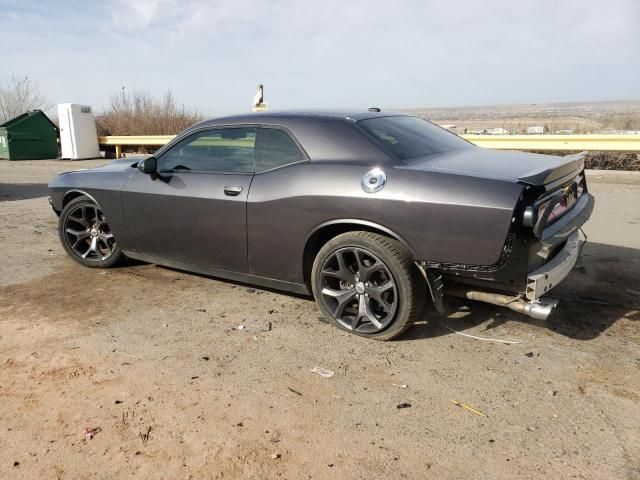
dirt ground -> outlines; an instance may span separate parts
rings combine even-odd
[[[119,478],[448,479],[527,479],[531,478],[640,479],[640,176],[591,172],[588,177],[597,201],[595,214],[584,230],[589,237],[581,264],[552,296],[563,299],[555,316],[545,322],[527,319],[511,311],[469,302],[453,304],[459,310],[442,319],[429,308],[422,321],[396,342],[381,343],[348,335],[321,321],[313,300],[139,263],[108,270],[85,269],[67,258],[58,242],[55,216],[46,202],[46,182],[57,172],[96,164],[94,162],[0,162],[0,478],[106,479]],[[316,365],[336,372],[330,379],[309,372]],[[85,428],[99,429],[92,440],[86,439]],[[453,400],[467,404],[485,415],[452,404]],[[488,340],[460,336],[453,330]]]

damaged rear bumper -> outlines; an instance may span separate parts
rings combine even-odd
[[[580,231],[575,231],[570,235],[562,249],[554,256],[552,260],[542,266],[529,274],[527,278],[526,297],[529,301],[535,301],[560,283],[571,271],[575,265],[579,257],[583,242],[580,238]]]
[[[557,300],[542,297],[565,279],[574,267],[580,255],[584,241],[581,240],[579,231],[574,231],[568,238],[561,250],[554,256],[552,260],[527,275],[527,287],[524,295],[509,295],[487,291],[473,290],[460,285],[443,288],[445,294],[504,307],[539,320],[545,320],[551,315],[557,304]],[[429,282],[432,295],[434,297],[434,290]]]

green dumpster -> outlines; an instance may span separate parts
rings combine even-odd
[[[54,123],[40,110],[33,110],[10,120],[0,126],[0,159],[17,160],[44,159],[53,159],[58,157],[58,147],[57,142],[58,130]]]

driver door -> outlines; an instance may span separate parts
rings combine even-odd
[[[199,131],[180,141],[157,158],[158,172],[150,175],[136,170],[124,186],[121,195],[124,213],[131,240],[137,252],[155,257],[243,273],[248,272],[247,259],[246,205],[249,188],[253,177],[256,128],[227,127]]]

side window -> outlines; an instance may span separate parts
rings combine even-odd
[[[253,172],[254,164],[254,153],[256,138],[256,128],[226,128],[202,131],[185,138],[158,158],[158,171],[185,171],[231,173],[248,173]]]
[[[300,161],[306,158],[292,138],[283,130],[272,128],[261,128],[258,134],[258,145],[256,149],[256,172],[260,172]]]

